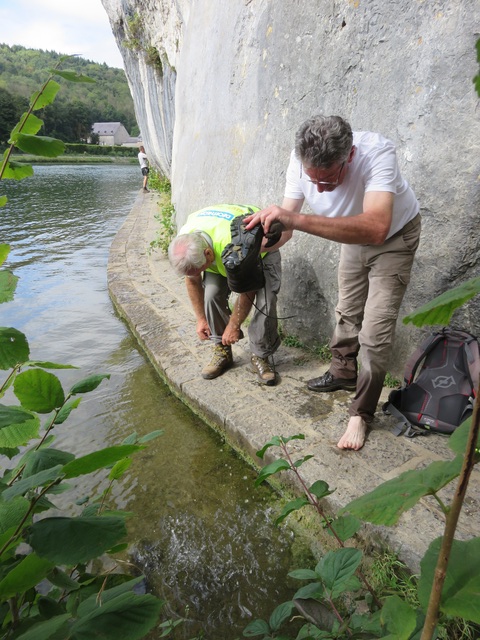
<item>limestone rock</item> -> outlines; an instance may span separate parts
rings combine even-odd
[[[478,231],[479,196],[478,163],[480,142],[479,101],[472,80],[478,69],[475,48],[480,8],[475,0],[382,3],[377,0],[344,3],[250,0],[196,2],[185,0],[102,0],[123,57],[145,145],[152,159],[172,179],[172,195],[179,227],[190,212],[214,203],[239,202],[264,206],[282,201],[287,162],[298,124],[316,112],[343,115],[356,130],[376,130],[396,142],[401,169],[419,197],[423,219],[422,241],[400,317],[454,285],[480,274]],[[299,335],[305,342],[327,342],[335,320],[337,245],[300,233],[284,248],[284,282],[279,315],[295,317],[283,321],[287,333]],[[399,321],[392,370],[397,376],[423,332],[403,324]],[[480,295],[457,313],[454,323],[480,335]]]

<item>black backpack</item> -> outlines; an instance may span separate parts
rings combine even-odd
[[[480,361],[479,343],[476,337],[464,331],[447,328],[432,334],[423,341],[406,363],[402,388],[391,391],[387,401],[383,406],[383,412],[397,417],[400,421],[394,430],[395,435],[403,433],[408,437],[431,432],[449,435],[465,420],[471,415],[479,383]]]

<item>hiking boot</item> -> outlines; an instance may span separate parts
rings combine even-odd
[[[253,372],[257,374],[257,377],[260,383],[270,386],[276,385],[276,374],[274,370],[268,361],[268,360],[255,355],[251,356],[251,361],[253,368]]]
[[[262,225],[258,224],[248,231],[244,222],[246,215],[242,215],[234,218],[231,223],[231,242],[224,247],[221,258],[226,271],[227,282],[230,290],[237,294],[262,289],[265,285],[265,278],[263,270],[263,264],[260,258],[260,250],[264,234]]]
[[[227,346],[220,344],[216,344],[213,349],[213,354],[211,360],[202,370],[201,374],[204,379],[213,379],[219,376],[227,369],[233,365],[233,359],[231,346]]]
[[[357,378],[346,379],[334,377],[328,370],[326,373],[321,376],[308,381],[307,385],[309,390],[320,392],[327,392],[339,390],[355,391],[356,389]]]
[[[143,187],[143,192],[148,193],[150,192],[146,187],[144,189]]]

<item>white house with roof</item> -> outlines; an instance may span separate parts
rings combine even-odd
[[[119,122],[107,122],[105,123],[94,123],[92,126],[92,133],[98,135],[99,139],[99,145],[121,145],[128,141],[131,141],[131,137],[123,125]]]

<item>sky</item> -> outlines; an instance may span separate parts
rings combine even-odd
[[[108,16],[100,0],[0,0],[0,43],[10,45],[21,45],[27,48],[40,49],[65,54],[79,54],[84,58],[113,67],[123,68],[123,61],[110,27]]]

